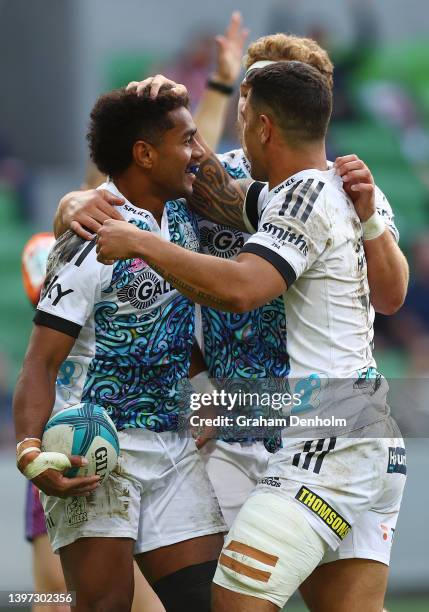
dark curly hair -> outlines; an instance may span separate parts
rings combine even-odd
[[[127,169],[132,161],[132,151],[134,143],[140,139],[154,145],[159,144],[164,133],[175,126],[168,116],[169,111],[182,107],[188,107],[190,101],[186,95],[179,95],[171,92],[171,86],[166,85],[162,87],[156,99],[149,98],[149,87],[139,96],[133,91],[127,91],[123,88],[111,91],[100,96],[91,111],[89,128],[87,136],[91,158],[101,173],[111,176],[117,175]]]

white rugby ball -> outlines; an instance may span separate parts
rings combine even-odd
[[[88,460],[88,464],[80,468],[74,467],[65,472],[66,477],[99,475],[101,484],[116,466],[119,453],[119,442],[117,432],[113,422],[101,406],[89,403],[81,403],[56,413],[46,424],[42,439],[42,451],[53,451],[63,453],[67,455],[82,455]]]

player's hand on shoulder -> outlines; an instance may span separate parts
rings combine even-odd
[[[149,77],[141,81],[132,81],[127,86],[127,91],[134,91],[138,95],[142,95],[148,91],[151,99],[156,99],[162,86],[169,86],[173,92],[179,96],[188,95],[187,89],[184,84],[179,84],[161,74],[158,74],[152,77]]]
[[[216,70],[212,76],[212,80],[227,85],[233,85],[237,79],[241,70],[244,45],[249,33],[248,29],[243,27],[242,15],[236,10],[232,15],[229,23],[225,31],[224,35],[219,35],[215,37],[217,52]]]
[[[373,177],[367,165],[357,156],[353,154],[336,158],[334,164],[337,174],[342,177],[344,189],[353,202],[357,214],[362,222],[366,221],[376,212],[375,195],[375,185]]]
[[[107,219],[113,219],[122,220],[123,218],[115,207],[123,204],[124,200],[114,195],[106,190],[93,190],[71,192],[64,196],[60,203],[60,210],[63,232],[70,229],[83,238],[87,240],[92,240],[95,234]]]
[[[100,478],[98,475],[94,476],[67,478],[62,472],[69,467],[81,467],[86,464],[86,458],[79,456],[72,456],[68,458],[68,465],[62,471],[51,468],[46,469],[38,475],[31,479],[35,486],[49,496],[53,496],[63,498],[75,496],[87,496],[99,486]],[[34,452],[27,455],[19,465],[19,469],[24,473],[29,464],[39,457],[44,454]]]

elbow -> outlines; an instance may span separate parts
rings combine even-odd
[[[406,295],[405,293],[403,294],[399,294],[395,296],[391,296],[387,299],[382,300],[378,303],[374,304],[375,310],[379,313],[383,315],[390,316],[396,314],[400,309],[404,303]]]
[[[252,298],[248,293],[244,291],[240,291],[228,296],[228,310],[238,314],[242,314],[250,311],[254,309],[258,306]]]

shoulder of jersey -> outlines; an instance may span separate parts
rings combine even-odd
[[[242,149],[238,149],[217,155],[218,159],[229,173],[235,173],[239,172],[240,174],[239,178],[245,178],[250,177],[250,165]]]
[[[305,175],[301,178],[298,176],[295,180],[287,181],[274,190],[273,197],[269,203],[270,207],[278,207],[278,214],[290,217],[295,218],[303,223],[307,221],[320,199],[321,194],[326,188],[329,183],[321,177],[316,174],[315,176]]]
[[[85,262],[91,261],[92,265],[97,264],[103,266],[97,262],[95,255],[96,236],[89,242],[78,236],[70,230],[62,235],[56,242],[49,256],[47,263],[46,273],[42,295],[60,270],[64,269],[65,266],[72,265],[79,269]]]

